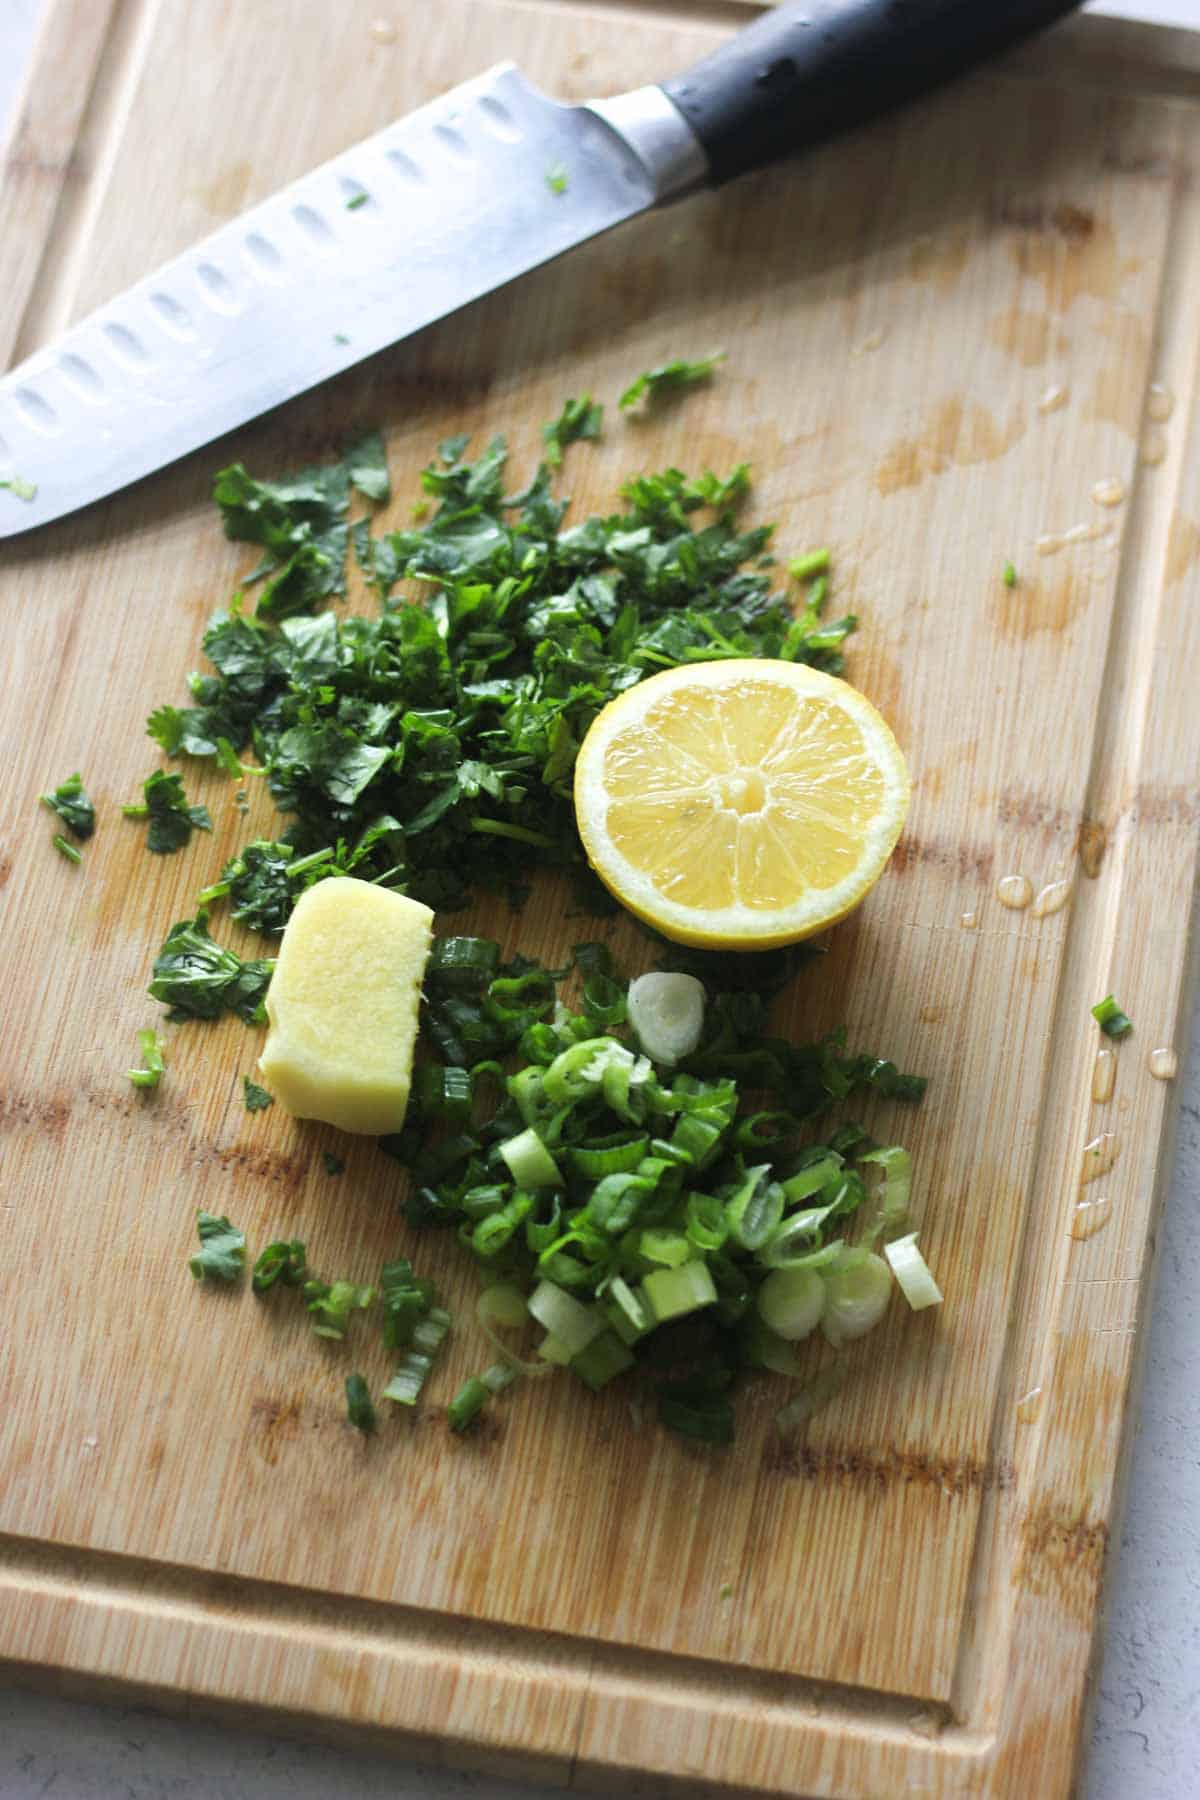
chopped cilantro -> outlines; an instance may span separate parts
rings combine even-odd
[[[76,772],[52,791],[41,795],[41,801],[60,818],[74,836],[82,840],[91,836],[95,826],[95,813],[93,804],[83,787],[80,774]]]
[[[346,1164],[341,1157],[326,1149],[323,1153],[323,1165],[326,1174],[331,1177],[338,1176],[345,1172]]]
[[[548,422],[541,428],[546,461],[553,468],[561,465],[565,448],[575,441],[598,439],[601,433],[604,408],[594,402],[589,394],[566,400],[557,419]]]
[[[1010,588],[1014,588],[1018,583],[1018,574],[1014,563],[1009,561],[1004,565],[1002,577],[1004,584]]]
[[[199,1209],[196,1220],[201,1249],[188,1260],[191,1273],[197,1280],[208,1279],[233,1282],[241,1276],[245,1257],[245,1235],[235,1228],[227,1217],[218,1217]]]
[[[619,403],[621,410],[627,410],[637,405],[644,397],[651,403],[662,394],[678,390],[709,380],[724,357],[725,352],[714,352],[709,357],[696,360],[676,359],[644,372],[637,376],[621,395]]]
[[[265,1089],[251,1080],[248,1076],[243,1076],[244,1103],[246,1111],[252,1113],[262,1111],[274,1104],[274,1096]]]
[[[143,1066],[127,1070],[127,1077],[134,1087],[145,1089],[157,1087],[165,1070],[162,1044],[154,1027],[138,1031],[139,1052]]]
[[[65,859],[76,865],[80,865],[83,859],[79,850],[73,845],[60,833],[55,833],[52,839],[53,845]]]
[[[1133,1028],[1132,1022],[1110,994],[1091,1008],[1092,1015],[1105,1035],[1113,1039],[1118,1039],[1128,1034]]]
[[[548,168],[545,175],[546,184],[550,192],[556,196],[561,196],[567,192],[569,185],[569,172],[564,164],[557,162]]]
[[[212,821],[206,806],[188,804],[180,775],[157,770],[147,779],[143,786],[144,802],[124,806],[122,810],[125,816],[133,818],[150,818],[147,848],[155,854],[172,854],[187,844],[194,829],[212,831]]]
[[[38,491],[37,485],[17,475],[14,475],[0,480],[0,490],[6,490],[12,493],[14,497],[24,502],[30,502],[35,499]]]
[[[365,190],[350,197],[346,202],[346,210],[356,210],[366,205],[370,196]]]
[[[385,446],[379,431],[369,431],[349,445],[344,456],[350,484],[367,498],[380,503],[386,502],[391,498]]]
[[[264,998],[274,967],[273,960],[243,961],[236,953],[217,944],[208,933],[207,914],[201,909],[193,920],[182,920],[172,927],[155,961],[149,995],[168,1006],[175,1017],[216,1018],[228,1009],[252,1025],[265,1020]]]
[[[348,1422],[365,1435],[373,1434],[377,1428],[376,1415],[364,1377],[357,1372],[345,1378]]]

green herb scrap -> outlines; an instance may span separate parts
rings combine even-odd
[[[274,1097],[269,1091],[252,1081],[250,1077],[244,1075],[243,1082],[244,1105],[247,1112],[253,1113],[265,1110],[274,1104]]]
[[[252,1272],[252,1290],[260,1294],[270,1291],[278,1282],[287,1287],[302,1286],[308,1277],[306,1262],[306,1246],[302,1240],[278,1240],[268,1244],[256,1260]]]
[[[369,195],[366,191],[362,191],[351,196],[346,202],[346,210],[358,210],[367,204],[369,199]]]
[[[10,491],[15,498],[24,502],[32,502],[36,497],[38,490],[37,485],[18,475],[13,475],[6,478],[0,479],[0,491]]]
[[[245,1260],[245,1235],[233,1226],[227,1217],[218,1217],[201,1210],[195,1215],[201,1249],[188,1260],[191,1273],[198,1280],[206,1279],[233,1282],[240,1278]]]
[[[567,400],[557,418],[542,426],[542,435],[546,463],[555,469],[561,465],[565,449],[574,442],[585,440],[594,441],[600,437],[603,423],[603,407],[594,402],[590,394],[584,394],[576,398]]]
[[[189,804],[185,795],[181,776],[158,770],[147,779],[143,786],[144,802],[126,805],[121,809],[126,817],[150,820],[146,847],[155,854],[172,854],[187,845],[194,829],[212,831],[212,821],[206,806]]]
[[[1132,1021],[1116,1002],[1114,997],[1110,994],[1091,1008],[1092,1015],[1105,1035],[1112,1039],[1119,1039],[1133,1030]]]
[[[91,836],[95,827],[95,813],[93,804],[83,787],[81,776],[77,771],[52,791],[41,795],[41,802],[58,816],[75,837],[84,840]]]
[[[83,859],[79,849],[73,845],[60,833],[55,833],[52,838],[52,844],[66,860],[77,866],[81,864]]]
[[[1005,586],[1011,589],[1018,585],[1018,573],[1013,562],[1008,560],[1003,567],[1002,578]]]
[[[343,1158],[327,1150],[322,1153],[324,1172],[331,1177],[336,1177],[345,1172],[346,1164]]]
[[[547,170],[545,176],[546,185],[551,193],[556,196],[564,195],[568,191],[569,183],[569,172],[564,164],[559,162],[550,166]]]
[[[639,374],[621,395],[619,403],[621,410],[628,410],[636,406],[645,397],[651,404],[662,395],[708,381],[726,354],[719,351],[697,360],[676,359]]]
[[[345,1383],[348,1422],[365,1435],[373,1434],[377,1428],[377,1417],[371,1401],[366,1381],[361,1374],[355,1373],[346,1378]]]
[[[274,967],[274,960],[244,961],[234,952],[217,944],[208,933],[206,913],[202,909],[193,920],[183,920],[172,927],[154,964],[149,995],[169,1007],[173,1017],[215,1018],[228,1009],[251,1025],[265,1022],[265,995]]]
[[[164,1072],[163,1046],[154,1027],[138,1031],[138,1043],[141,1066],[127,1070],[127,1078],[135,1088],[152,1089],[158,1086]]]

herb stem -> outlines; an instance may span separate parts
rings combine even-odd
[[[475,815],[470,822],[470,829],[474,832],[506,838],[538,847],[550,849],[554,847],[555,840],[549,836],[518,825]]]

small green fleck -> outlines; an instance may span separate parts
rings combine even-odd
[[[339,332],[334,334],[334,342],[341,346],[349,345],[350,339],[345,333]]]
[[[32,483],[17,475],[0,480],[0,490],[6,490],[12,493],[15,498],[25,502],[30,502],[36,497],[38,490],[36,484]]]
[[[1092,1015],[1106,1036],[1112,1039],[1118,1039],[1128,1034],[1133,1028],[1132,1022],[1110,994],[1091,1008]]]
[[[364,191],[353,195],[346,203],[346,210],[357,210],[366,204],[369,198],[369,194]]]
[[[1018,583],[1018,574],[1015,566],[1010,560],[1004,565],[1003,574],[1003,580],[1005,585],[1010,588],[1014,588]]]
[[[95,820],[94,807],[82,784],[81,775],[76,771],[51,792],[40,795],[42,803],[59,817],[76,838],[85,839],[94,832]]]
[[[78,865],[82,863],[82,856],[78,849],[60,834],[55,834],[52,841],[57,850],[68,860],[74,864]]]
[[[138,1031],[139,1052],[143,1066],[127,1070],[127,1079],[137,1088],[148,1089],[157,1087],[164,1072],[163,1046],[154,1027]]]
[[[729,1600],[733,1597],[734,1589],[731,1583],[726,1582],[719,1588],[719,1599],[724,1602]]]
[[[346,1165],[344,1160],[331,1151],[324,1151],[323,1156],[323,1163],[326,1174],[332,1177],[340,1176],[345,1171]]]
[[[411,516],[415,522],[419,522],[428,517],[430,510],[429,502],[425,500],[418,500],[412,505]]]
[[[547,187],[553,195],[560,196],[567,192],[569,184],[569,174],[565,165],[560,162],[552,165],[546,172],[545,178]]]
[[[822,548],[790,561],[788,565],[789,575],[798,582],[812,580],[827,573],[830,567],[830,552],[828,548]]]
[[[248,1076],[243,1076],[244,1102],[246,1111],[252,1113],[265,1110],[274,1103],[274,1097],[264,1088],[252,1081]]]

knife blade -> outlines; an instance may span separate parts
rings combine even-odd
[[[1069,11],[1077,0],[820,0],[767,13],[682,77],[586,105],[564,105],[542,95],[509,63],[475,77],[330,161],[223,227],[40,349],[0,381],[0,538],[40,526],[112,493],[638,214],[874,117]]]

